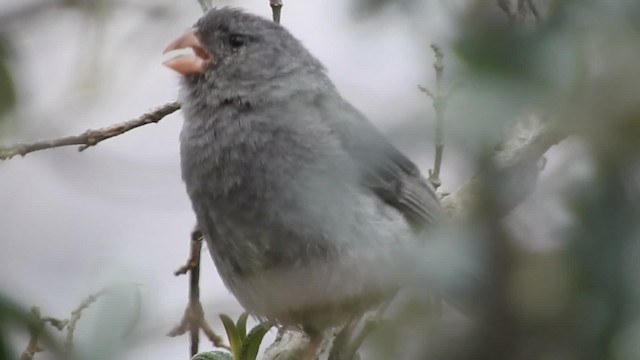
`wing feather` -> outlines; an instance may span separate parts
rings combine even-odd
[[[416,229],[420,229],[427,225],[437,222],[443,213],[442,208],[434,189],[420,172],[417,166],[393,145],[357,110],[337,94],[331,96],[321,96],[316,103],[322,111],[321,117],[336,132],[342,143],[344,148],[359,167],[363,184],[386,203],[400,211]]]

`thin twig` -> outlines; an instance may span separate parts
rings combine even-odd
[[[440,174],[444,149],[444,123],[447,101],[452,92],[445,92],[443,86],[444,60],[444,54],[441,48],[437,44],[432,44],[431,47],[435,55],[434,67],[436,78],[435,90],[432,91],[425,87],[418,85],[418,89],[431,98],[436,115],[436,125],[434,137],[435,152],[434,167],[429,170],[429,180],[433,186],[437,189],[441,184]]]
[[[44,322],[41,316],[40,308],[36,306],[31,308],[31,314],[34,319],[34,323],[29,329],[29,339],[27,345],[25,349],[22,353],[20,359],[23,360],[32,360],[37,352],[40,352],[44,350],[39,346],[39,338],[42,331]]]
[[[201,250],[203,238],[202,233],[196,228],[191,235],[191,241],[189,257],[185,264],[173,273],[177,276],[189,273],[189,302],[180,321],[167,335],[171,337],[179,336],[189,332],[190,340],[190,357],[198,353],[199,345],[199,332],[201,329],[215,347],[224,348],[230,351],[230,347],[224,343],[223,339],[212,330],[204,317],[204,312],[200,300],[200,291],[199,286]]]
[[[61,331],[68,325],[69,321],[68,319],[61,319],[50,317],[44,317],[43,316],[42,321],[50,324],[58,330]]]
[[[281,15],[283,4],[282,0],[270,0],[270,6],[272,10],[272,13],[273,21],[277,23],[280,23]]]
[[[21,355],[21,360],[32,360],[37,352],[45,351],[39,344],[39,338],[42,333],[44,325],[48,323],[60,331],[67,330],[65,345],[64,349],[68,352],[72,349],[74,332],[77,323],[80,319],[83,311],[96,301],[103,295],[109,291],[109,289],[103,289],[98,292],[90,295],[83,299],[76,309],[72,311],[70,319],[61,319],[48,316],[42,317],[39,307],[35,306],[30,310],[34,320],[29,329],[30,337],[26,348]],[[136,312],[135,319],[139,318],[140,308],[140,299],[139,294],[136,300]],[[133,328],[133,324],[128,332],[129,334]],[[58,346],[51,344],[55,348]],[[135,324],[136,320],[131,323]]]
[[[0,147],[0,160],[6,160],[18,155],[24,156],[30,153],[42,150],[61,147],[79,145],[78,151],[82,151],[105,140],[122,134],[138,127],[149,124],[158,122],[168,115],[178,110],[181,105],[177,102],[170,102],[154,110],[144,114],[132,120],[112,125],[105,128],[93,130],[87,130],[80,135],[63,137],[55,139],[39,141],[31,143],[21,144],[8,147]]]
[[[200,5],[203,12],[203,13],[207,13],[209,10],[213,8],[213,1],[211,0],[198,0],[198,2]]]
[[[191,267],[189,275],[189,306],[192,310],[192,315],[196,315],[200,321],[190,321],[189,334],[190,332],[190,347],[191,357],[198,353],[199,343],[199,331],[200,325],[204,320],[204,312],[201,305],[200,300],[199,277],[200,279],[200,264],[202,243],[203,237],[201,232],[197,229],[191,233],[191,250],[189,263],[191,263]]]
[[[174,276],[185,275],[190,271],[198,268],[200,263],[200,257],[202,242],[202,233],[198,229],[194,229],[191,234],[190,250],[190,254],[188,259],[186,263],[175,271],[174,272]]]
[[[520,119],[504,144],[513,143],[494,155],[494,159],[496,170],[502,173],[505,178],[515,179],[524,171],[533,170],[540,170],[538,164],[546,152],[554,145],[558,143],[568,136],[567,131],[559,128],[555,122],[548,120],[540,120],[534,117]],[[476,200],[487,173],[480,172],[451,194],[442,199],[443,206],[451,218],[461,218],[468,210],[473,209],[472,205]],[[533,189],[534,181],[520,181],[523,183],[517,197],[510,200],[503,210],[505,214],[520,203]],[[523,126],[516,126],[520,124],[526,124]]]
[[[75,328],[77,323],[80,319],[82,314],[82,311],[88,308],[92,304],[97,301],[100,297],[106,293],[107,289],[103,289],[90,295],[83,299],[76,309],[72,311],[71,316],[68,322],[67,327],[67,332],[65,344],[65,348],[68,352],[72,349],[73,345],[73,340]]]

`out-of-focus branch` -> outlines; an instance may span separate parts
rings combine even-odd
[[[63,137],[55,139],[39,141],[31,143],[19,144],[8,147],[0,147],[0,160],[6,160],[18,155],[24,156],[30,153],[42,150],[60,147],[79,145],[79,151],[82,151],[103,141],[119,135],[144,125],[158,122],[168,115],[180,109],[180,104],[177,102],[171,102],[131,120],[100,129],[92,130],[87,130],[80,135]]]
[[[105,294],[107,290],[104,289],[90,295],[83,299],[76,309],[73,310],[70,318],[67,325],[67,332],[65,344],[65,348],[70,351],[73,346],[73,340],[75,329],[77,323],[80,319],[83,311],[89,307],[92,304],[98,300],[101,296]]]
[[[39,345],[39,339],[44,324],[44,320],[42,319],[39,307],[35,306],[31,308],[31,314],[34,318],[34,325],[30,327],[29,332],[29,339],[27,345],[25,349],[20,356],[20,360],[32,360],[35,356],[36,353],[43,351],[43,350]]]
[[[281,15],[283,4],[282,0],[269,0],[272,11],[273,21],[277,23],[280,23]]]
[[[565,138],[568,134],[557,126],[555,122],[543,119],[534,115],[523,117],[512,126],[501,150],[493,156],[495,172],[499,174],[508,191],[504,191],[507,198],[502,201],[503,210],[505,214],[520,203],[533,189],[540,168],[539,164],[546,152],[553,146]],[[446,212],[453,218],[459,218],[472,209],[478,193],[489,174],[482,172],[477,174],[466,183],[449,195],[443,198],[442,202]]]
[[[44,325],[48,323],[60,331],[66,331],[66,338],[64,348],[59,350],[64,350],[68,354],[72,349],[75,330],[77,322],[81,319],[82,313],[102,296],[109,292],[111,288],[105,288],[84,298],[77,307],[73,310],[69,319],[61,319],[47,316],[42,318],[39,307],[35,306],[31,308],[31,315],[33,318],[33,322],[29,329],[29,340],[27,345],[20,358],[22,360],[32,360],[37,352],[41,352],[45,349],[39,345],[41,338],[44,333]],[[58,350],[55,342],[49,341],[48,347],[53,346],[55,350]],[[132,322],[129,332],[133,329],[138,317],[136,316]],[[137,315],[139,314],[139,297],[137,306],[138,310]]]
[[[208,12],[212,7],[213,9],[213,1],[211,0],[198,0],[198,2],[200,5],[203,12],[204,13]]]
[[[441,48],[436,44],[432,44],[431,47],[434,53],[435,59],[433,67],[436,75],[436,81],[435,90],[432,91],[425,87],[419,85],[418,88],[432,99],[433,105],[436,115],[436,125],[434,138],[435,150],[434,168],[429,171],[429,180],[436,189],[441,185],[440,173],[444,148],[444,116],[447,104],[448,97],[445,93],[443,86],[444,61],[444,54]]]

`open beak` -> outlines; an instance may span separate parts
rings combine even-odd
[[[193,55],[180,55],[164,62],[163,65],[164,65],[183,75],[198,75],[204,73],[208,64],[212,63],[214,59],[213,55],[203,46],[195,29],[191,29],[181,36],[171,42],[163,52],[163,54],[174,50],[189,48],[193,49]]]

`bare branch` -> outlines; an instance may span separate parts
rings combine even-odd
[[[103,289],[95,293],[88,296],[83,300],[81,302],[76,309],[72,311],[71,316],[68,322],[66,339],[65,343],[65,347],[67,350],[71,350],[73,346],[73,340],[75,328],[77,323],[80,319],[82,314],[82,311],[86,309],[95,302],[103,295],[106,293],[107,289]]]
[[[198,269],[200,262],[200,258],[202,242],[202,234],[197,228],[192,231],[191,236],[191,245],[189,258],[188,258],[186,263],[175,271],[174,272],[174,276],[184,275],[188,273],[189,271]]]
[[[272,11],[273,21],[277,23],[280,23],[281,15],[283,4],[282,0],[270,0],[270,4]]]
[[[213,8],[213,1],[211,0],[198,0],[198,2],[200,5],[203,12],[203,13],[207,13],[209,10]]]
[[[418,90],[419,90],[429,97],[433,99],[435,98],[435,95],[427,88],[421,85],[417,85]]]
[[[190,357],[198,353],[199,345],[199,331],[202,330],[215,347],[224,348],[230,351],[230,347],[224,343],[223,339],[212,330],[204,317],[204,312],[200,300],[200,292],[199,285],[201,252],[203,237],[202,233],[196,228],[191,235],[191,241],[189,258],[186,263],[173,273],[177,276],[189,273],[189,302],[180,321],[167,335],[171,337],[179,336],[189,332],[190,338]]]
[[[196,228],[191,235],[191,249],[188,263],[190,263],[191,267],[189,273],[189,303],[188,307],[190,310],[191,320],[189,325],[190,339],[190,349],[191,357],[198,353],[199,343],[199,334],[200,324],[205,323],[204,314],[200,300],[200,291],[199,287],[200,269],[201,252],[203,237],[199,229]]]
[[[45,323],[41,317],[40,307],[35,306],[31,308],[31,314],[34,318],[34,325],[30,327],[29,332],[29,339],[27,345],[25,349],[20,356],[20,360],[32,360],[37,352],[43,351],[39,344],[39,338],[42,331],[42,325]]]
[[[48,323],[55,327],[57,330],[62,331],[68,325],[69,321],[68,319],[59,319],[51,317],[45,317],[41,319],[43,322]]]
[[[443,87],[444,59],[444,54],[440,46],[432,43],[431,47],[434,53],[435,59],[434,64],[434,68],[436,76],[436,83],[435,90],[432,91],[425,87],[418,85],[418,89],[432,99],[433,106],[436,114],[436,125],[434,137],[435,151],[434,167],[429,172],[429,180],[436,189],[441,185],[440,173],[442,162],[444,147],[444,116],[447,104],[447,101],[450,96],[451,92],[445,92]]]
[[[144,114],[132,120],[120,123],[105,128],[94,130],[87,130],[82,134],[74,136],[69,136],[61,138],[16,145],[8,147],[0,147],[0,160],[6,160],[18,155],[24,156],[30,153],[42,150],[61,147],[79,145],[79,151],[82,151],[107,139],[117,136],[141,126],[158,122],[168,115],[180,109],[180,104],[177,102],[170,102],[150,112]]]
[[[544,154],[553,146],[565,138],[568,134],[557,126],[555,122],[541,119],[534,114],[523,118],[516,122],[507,138],[501,151],[494,155],[493,160],[496,171],[500,172],[507,183],[516,187],[511,193],[512,198],[508,199],[502,204],[505,213],[520,203],[532,190],[537,178],[537,173],[541,170],[539,166]],[[455,218],[460,218],[468,211],[473,209],[473,204],[476,200],[478,192],[485,180],[486,173],[479,173],[451,194],[442,199],[443,206],[450,217]]]

